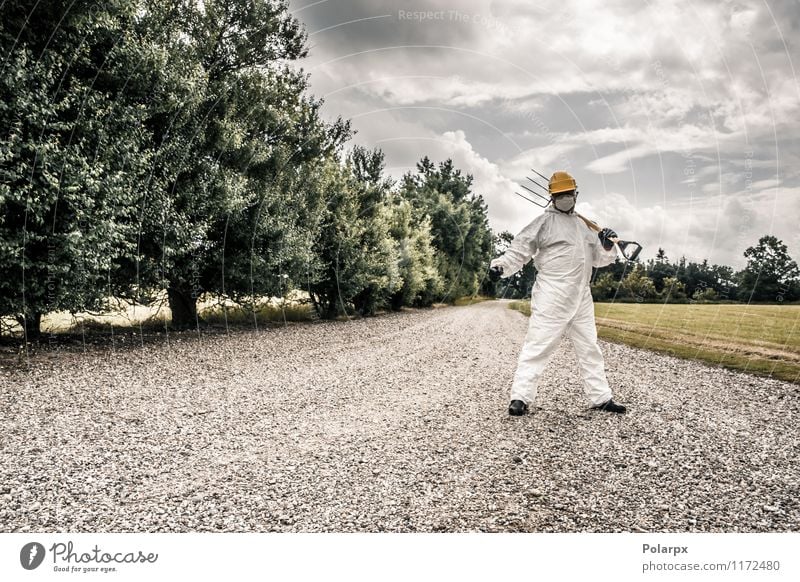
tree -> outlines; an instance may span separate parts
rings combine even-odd
[[[26,339],[38,338],[42,314],[59,310],[77,311],[101,309],[108,292],[108,280],[115,261],[130,251],[130,241],[135,238],[135,214],[151,158],[146,149],[147,135],[141,131],[143,109],[125,92],[129,64],[144,50],[130,33],[138,4],[129,0],[102,4],[79,1],[68,4],[44,0],[40,2],[3,2],[0,7],[0,50],[5,58],[0,73],[0,159],[0,269],[5,275],[0,281],[0,316],[14,316],[22,323]]]
[[[648,276],[652,279],[657,292],[661,293],[664,288],[664,279],[675,275],[676,270],[674,266],[669,263],[666,255],[663,249],[659,248],[655,259],[647,262],[646,272]]]
[[[391,223],[390,234],[395,243],[399,260],[398,265],[402,286],[391,298],[392,309],[399,309],[403,306],[430,306],[442,293],[443,282],[437,267],[435,252],[432,242],[430,219],[425,215],[414,217],[414,211],[409,201],[394,197],[391,207]]]
[[[615,281],[621,281],[631,268],[629,262],[620,260],[619,257],[615,257],[614,262],[607,266],[595,271],[596,276],[597,271],[610,272],[612,275]]]
[[[771,235],[766,235],[760,238],[757,245],[748,247],[743,254],[748,259],[746,268],[740,273],[739,298],[745,301],[777,301],[794,300],[798,298],[800,285],[800,271],[795,261],[789,256],[787,247],[782,241]]]
[[[685,286],[675,277],[665,277],[663,280],[663,287],[660,293],[666,302],[686,299]]]
[[[619,286],[619,282],[615,281],[613,274],[610,272],[601,272],[591,284],[591,290],[594,301],[601,301],[611,299],[616,295]]]
[[[714,287],[719,299],[728,300],[732,300],[736,298],[738,294],[737,282],[736,275],[731,267],[722,265],[713,265],[711,269],[714,280]]]
[[[402,279],[400,275],[398,249],[390,234],[392,217],[392,212],[387,203],[388,192],[392,186],[391,181],[383,176],[385,161],[383,152],[378,149],[370,151],[357,145],[352,150],[348,160],[348,165],[353,176],[360,208],[357,220],[364,225],[359,242],[364,253],[363,262],[364,272],[367,276],[364,286],[352,299],[356,311],[362,315],[374,314],[377,309],[385,307],[390,304],[390,298],[402,288]]]
[[[436,166],[425,156],[417,165],[417,174],[408,173],[402,179],[398,195],[410,202],[417,213],[427,215],[430,219],[432,242],[437,251],[437,265],[444,284],[444,294],[442,298],[452,300],[460,296],[476,294],[486,273],[493,248],[493,236],[488,223],[487,208],[482,197],[471,192],[472,176],[462,174],[449,159]]]
[[[656,297],[657,293],[652,280],[647,275],[643,265],[637,264],[634,268],[623,280],[620,285],[620,289],[624,294],[624,296],[635,298],[639,301]]]
[[[675,271],[675,276],[684,284],[687,295],[691,297],[699,289],[701,292],[708,288],[714,288],[716,281],[716,276],[706,259],[699,263],[687,261],[685,257],[682,257]]]
[[[317,165],[324,167],[329,160],[337,164],[340,146],[348,134],[342,126],[330,127],[319,118],[319,103],[304,98],[305,80],[282,71],[275,79],[262,70],[240,75],[238,83],[227,98],[231,107],[226,118],[224,143],[218,143],[218,161],[207,183],[215,184],[215,191],[208,194],[215,203],[205,218],[198,214],[194,218],[198,224],[207,225],[204,235],[209,245],[201,265],[199,282],[201,291],[231,296],[240,303],[254,302],[258,296],[283,296],[293,285],[300,285],[312,269],[314,260],[311,247],[328,200],[316,189]]]
[[[373,314],[378,308],[390,306],[392,296],[401,291],[404,282],[401,276],[399,250],[390,234],[392,227],[392,212],[387,203],[389,182],[382,178],[383,154],[378,150],[369,152],[356,146],[343,165],[332,160],[327,164],[324,196],[327,203],[313,247],[319,269],[311,275],[310,292],[314,304],[321,317],[330,318],[355,311],[361,314]]]
[[[118,293],[139,299],[147,289],[167,289],[174,327],[197,325],[197,298],[207,291],[229,296],[242,303],[253,303],[257,296],[282,294],[305,277],[310,259],[308,228],[314,228],[324,200],[309,197],[310,164],[335,154],[350,134],[347,122],[324,123],[319,116],[320,101],[306,97],[307,77],[286,63],[304,57],[306,36],[299,22],[289,13],[286,2],[265,2],[208,0],[202,3],[186,2],[178,6],[148,1],[138,19],[140,34],[153,38],[176,65],[157,78],[157,91],[165,97],[148,104],[146,126],[151,133],[155,154],[147,199],[142,201],[136,259],[120,266]]]

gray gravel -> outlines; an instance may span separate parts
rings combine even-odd
[[[602,343],[615,398],[631,407],[624,418],[586,409],[571,348],[566,340],[548,368],[533,414],[518,419],[506,416],[508,391],[528,320],[499,301],[468,306],[405,312],[346,322],[320,322],[214,336],[170,335],[170,342],[135,348],[34,356],[27,369],[2,369],[0,393],[0,532],[217,531],[797,531],[800,520],[800,438],[800,386],[715,368],[614,344]]]

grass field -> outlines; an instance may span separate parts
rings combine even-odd
[[[480,295],[473,296],[466,296],[460,297],[455,299],[453,303],[456,306],[470,305],[475,303],[484,302],[482,301],[492,300],[493,298],[488,297]]]
[[[800,306],[716,304],[646,304],[596,303],[595,310],[599,336],[604,339],[739,370],[766,375],[793,382],[800,382]],[[526,314],[530,313],[528,301],[513,302],[511,307]]]

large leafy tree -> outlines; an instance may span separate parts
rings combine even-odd
[[[187,2],[165,9],[163,3],[151,2],[141,18],[143,35],[153,30],[164,31],[159,40],[182,69],[194,72],[191,84],[179,75],[165,74],[161,84],[184,96],[150,108],[149,124],[157,154],[149,196],[142,204],[136,260],[119,272],[120,287],[135,282],[126,292],[141,298],[142,290],[166,288],[175,328],[197,324],[197,299],[205,292],[215,292],[249,303],[257,296],[283,294],[295,279],[301,278],[309,258],[306,229],[318,211],[319,200],[308,197],[309,165],[335,152],[349,135],[349,125],[340,120],[331,125],[320,120],[320,102],[306,95],[307,77],[286,63],[305,56],[305,34],[299,22],[288,13],[286,2],[208,0],[203,3]]]
[[[313,242],[313,250],[318,268],[311,278],[310,295],[319,315],[328,318],[350,313],[370,314],[391,303],[391,297],[402,288],[398,250],[391,236],[391,210],[387,203],[390,184],[382,175],[384,161],[383,154],[378,150],[370,151],[357,146],[342,164],[332,160],[327,165],[322,195],[326,203],[319,224],[319,231]]]
[[[400,188],[400,196],[410,201],[416,211],[429,217],[431,222],[432,242],[437,251],[438,268],[444,284],[443,300],[452,300],[460,296],[477,294],[493,251],[493,235],[488,224],[487,207],[481,196],[472,192],[472,176],[462,174],[449,159],[436,166],[425,156],[417,165],[417,172],[404,175]]]
[[[441,296],[443,283],[437,265],[432,239],[430,218],[425,215],[418,216],[408,201],[397,196],[392,200],[390,234],[396,245],[398,257],[399,274],[403,285],[392,295],[391,302],[392,309],[398,309],[404,306],[429,306]]]
[[[622,281],[619,288],[622,296],[630,297],[642,301],[654,298],[657,294],[653,281],[648,277],[644,268],[641,264],[636,264],[633,268]]]
[[[698,291],[702,294],[706,289],[714,289],[717,284],[717,277],[712,267],[705,258],[702,262],[687,262],[683,257],[677,270],[677,277],[684,283],[688,296],[693,297]]]
[[[58,310],[75,311],[100,308],[108,292],[109,275],[115,260],[126,253],[134,224],[135,208],[150,159],[145,146],[148,136],[142,131],[143,109],[125,95],[126,68],[140,50],[129,33],[137,4],[121,0],[108,4],[78,1],[69,4],[46,0],[26,2],[11,0],[0,4],[0,156],[0,266],[0,316],[15,316],[23,325],[27,338],[38,336],[42,313]]]
[[[745,250],[744,255],[748,260],[747,265],[740,275],[739,296],[741,300],[750,301],[784,301],[797,299],[800,291],[800,271],[797,264],[790,256],[786,245],[774,236],[766,235],[760,238],[757,245],[749,247]]]
[[[657,292],[661,293],[664,288],[664,279],[675,276],[675,267],[669,261],[664,249],[659,247],[655,258],[648,261],[646,267],[647,274],[653,281]]]
[[[733,268],[728,266],[715,264],[711,268],[714,281],[714,289],[720,299],[727,300],[735,300],[738,294],[737,279]]]
[[[633,267],[629,261],[620,260],[619,256],[616,256],[614,262],[607,266],[600,269],[595,269],[593,272],[593,279],[598,276],[599,272],[606,272],[610,273],[615,281],[621,281]],[[637,259],[638,264],[639,259]]]
[[[200,280],[203,290],[231,296],[240,299],[281,295],[304,278],[312,258],[309,241],[314,238],[326,200],[313,188],[317,164],[335,157],[347,133],[345,125],[330,127],[319,118],[319,103],[302,96],[307,84],[304,77],[284,69],[273,80],[261,73],[233,90],[241,110],[232,113],[229,128],[239,126],[228,139],[240,132],[250,135],[221,158],[228,158],[218,170],[226,179],[219,195],[225,205],[213,214],[209,232],[210,250]]]

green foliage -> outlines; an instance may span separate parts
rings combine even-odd
[[[0,83],[3,98],[0,119],[7,130],[0,142],[3,163],[0,178],[2,268],[13,275],[0,285],[0,314],[38,318],[39,313],[57,309],[81,310],[94,308],[108,294],[146,303],[167,288],[175,325],[194,323],[197,297],[208,290],[243,301],[254,296],[282,294],[315,267],[309,249],[315,221],[325,201],[308,196],[314,176],[306,167],[335,155],[350,133],[347,122],[324,123],[319,116],[320,102],[306,96],[307,76],[287,66],[287,61],[305,56],[305,33],[284,2],[218,1],[165,3],[148,0],[107,3],[104,7],[79,1],[69,4],[3,2],[0,41],[7,59]]]
[[[387,205],[387,195],[390,184],[382,178],[383,154],[378,150],[372,152],[356,147],[343,165],[331,160],[325,167],[326,178],[322,186],[322,195],[327,202],[320,221],[320,227],[312,243],[312,249],[320,266],[311,276],[310,291],[315,306],[322,317],[333,317],[353,312],[371,314],[389,304],[392,296],[401,290],[403,283],[400,275],[398,250],[390,235],[392,215]]]
[[[644,268],[641,264],[636,264],[633,268],[620,284],[620,296],[632,298],[641,301],[648,300],[656,297],[657,293],[653,281],[648,277]]]
[[[663,292],[665,286],[664,279],[675,276],[676,270],[675,266],[669,263],[668,258],[662,248],[659,248],[655,260],[648,261],[646,269],[648,275],[653,281],[656,291],[659,293]]]
[[[472,177],[464,174],[453,166],[452,160],[448,159],[436,166],[425,156],[417,165],[417,174],[409,173],[404,176],[400,188],[400,196],[410,202],[417,214],[429,216],[433,246],[436,250],[437,266],[444,285],[444,293],[442,300],[452,300],[460,296],[470,296],[477,293],[485,276],[488,262],[493,252],[493,235],[488,225],[487,207],[482,197],[471,192]]]
[[[601,301],[613,299],[617,293],[619,283],[615,281],[612,273],[608,272],[604,272],[599,274],[591,284],[591,290],[594,301]]]
[[[443,293],[443,281],[438,269],[432,239],[430,218],[424,215],[415,218],[413,209],[409,201],[396,197],[391,206],[391,215],[390,234],[396,245],[399,273],[402,280],[402,286],[391,298],[391,308],[398,309],[402,306],[431,306]]]
[[[786,245],[780,240],[773,236],[762,236],[756,246],[748,247],[743,254],[748,260],[746,268],[739,274],[740,282],[739,299],[746,301],[792,301],[800,298],[800,271],[795,261],[789,256]]]
[[[370,314],[388,307],[398,309],[405,305],[428,306],[437,301],[476,295],[484,275],[490,251],[491,236],[484,201],[470,191],[471,177],[462,175],[448,159],[436,169],[426,157],[419,165],[419,175],[407,174],[397,190],[383,176],[384,159],[382,152],[355,147],[344,164],[331,163],[327,167],[323,195],[328,201],[313,243],[313,252],[319,267],[312,276],[310,286],[311,296],[321,316],[328,317],[349,313]]]
[[[663,285],[661,293],[661,296],[666,302],[683,300],[687,297],[684,284],[675,277],[667,277],[663,279]]]
[[[319,117],[320,103],[306,96],[307,77],[287,66],[286,62],[304,56],[305,32],[288,12],[286,2],[211,1],[184,4],[179,11],[165,10],[160,3],[149,3],[141,19],[143,36],[152,30],[165,31],[158,39],[181,70],[164,70],[159,85],[182,97],[149,108],[153,142],[158,154],[149,197],[143,211],[138,259],[118,272],[122,287],[135,279],[134,293],[148,287],[168,289],[174,325],[190,325],[197,319],[196,298],[208,290],[241,301],[261,295],[285,295],[293,281],[301,280],[308,270],[308,226],[320,212],[320,200],[307,197],[309,176],[306,166],[335,153],[350,133],[346,123],[325,124]],[[197,71],[195,78],[174,73]]]
[[[143,193],[150,157],[144,148],[148,137],[142,129],[144,110],[125,96],[126,65],[136,58],[137,48],[129,26],[136,3],[122,1],[106,4],[77,2],[70,5],[48,1],[36,3],[4,2],[1,7],[0,50],[5,58],[0,78],[0,217],[0,269],[5,275],[0,281],[0,316],[12,316],[25,321],[28,335],[37,335],[41,313],[57,310],[75,311],[100,308],[109,291],[109,274],[116,260],[130,251],[135,235],[136,202]]]
[[[621,281],[630,269],[629,262],[621,260],[618,255],[610,265],[596,270],[595,273],[600,272],[607,272],[611,273],[615,281]]]

